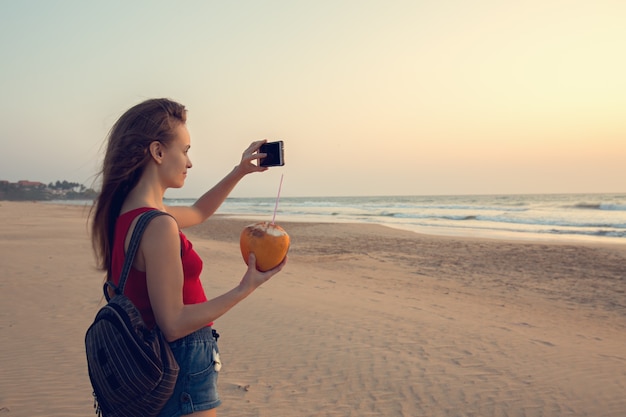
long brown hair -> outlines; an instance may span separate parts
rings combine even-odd
[[[186,110],[183,105],[168,99],[149,99],[127,110],[116,122],[109,133],[106,151],[101,172],[102,184],[101,190],[92,207],[92,242],[99,269],[110,272],[115,225],[123,204],[130,191],[136,186],[150,158],[149,145],[156,140],[167,146],[175,137],[175,129],[186,122]]]

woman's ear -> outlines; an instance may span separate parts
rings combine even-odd
[[[155,161],[156,162],[160,164],[162,160],[163,152],[163,147],[160,141],[154,141],[149,145],[149,150],[151,155]]]

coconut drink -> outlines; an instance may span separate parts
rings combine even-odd
[[[287,254],[290,244],[290,238],[286,231],[278,225],[270,222],[259,222],[246,226],[243,230],[240,237],[240,245],[241,251],[244,261],[248,264],[249,256],[251,252],[255,254],[256,258],[256,268],[260,271],[264,272],[273,269],[281,263]]]
[[[259,222],[246,226],[243,230],[240,236],[240,246],[242,255],[246,264],[248,264],[250,253],[254,253],[256,257],[256,268],[260,271],[264,272],[272,269],[278,266],[285,258],[289,249],[290,243],[290,237],[284,229],[275,223],[275,221],[283,179],[283,175],[281,175],[280,183],[272,220],[271,222]]]

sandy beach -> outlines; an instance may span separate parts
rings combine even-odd
[[[280,222],[293,239],[286,269],[216,323],[223,363],[219,384],[223,404],[217,415],[246,417],[363,416],[559,416],[624,417],[626,404],[626,244],[538,243],[458,237],[427,236],[373,225]],[[102,274],[96,270],[88,233],[87,208],[2,200],[0,210],[0,417],[52,416],[67,417],[94,415],[84,353],[84,334],[102,302]],[[209,299],[235,286],[246,269],[239,251],[239,233],[250,221],[216,216],[200,226],[185,231],[204,261],[203,283]]]

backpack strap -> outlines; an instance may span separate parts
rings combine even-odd
[[[115,294],[118,295],[122,294],[131,268],[144,231],[151,220],[156,217],[162,215],[169,215],[168,213],[154,209],[146,212],[140,215],[133,231],[129,245],[125,255],[125,259],[120,277],[119,283],[117,286],[110,280],[106,281],[103,290],[107,303],[111,298],[109,294],[108,287],[112,288]]]

